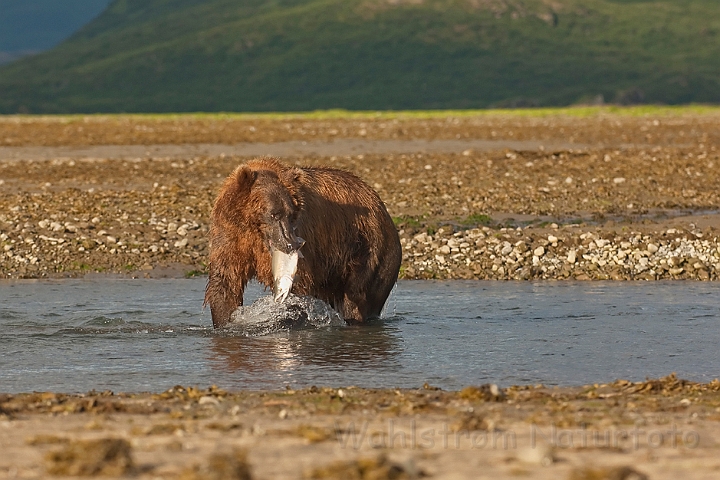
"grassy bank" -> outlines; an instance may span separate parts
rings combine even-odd
[[[9,122],[54,122],[91,121],[130,121],[145,120],[149,121],[202,120],[344,120],[442,119],[484,117],[518,117],[522,118],[563,117],[585,118],[603,115],[626,117],[650,116],[659,117],[671,117],[687,115],[720,115],[720,107],[713,105],[694,104],[690,105],[647,105],[625,106],[610,105],[602,106],[577,106],[534,108],[494,109],[477,109],[399,110],[385,110],[381,111],[334,109],[299,112],[198,112],[176,113],[135,113],[55,114],[37,115],[27,114],[10,114],[0,115],[0,123]]]

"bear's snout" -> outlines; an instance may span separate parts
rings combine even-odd
[[[288,221],[278,221],[271,229],[268,240],[271,248],[272,249],[281,251],[286,254],[290,254],[297,251],[305,244],[305,240],[294,233],[295,229],[290,226]]]

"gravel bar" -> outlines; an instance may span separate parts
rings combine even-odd
[[[194,143],[255,141],[272,145],[304,141],[325,145],[327,155],[301,153],[281,157],[284,162],[311,166],[324,165],[347,169],[359,175],[379,192],[396,222],[403,246],[402,279],[465,278],[519,280],[542,279],[593,279],[636,280],[681,279],[716,280],[720,272],[719,234],[720,224],[720,132],[717,114],[612,115],[608,114],[587,117],[551,116],[532,117],[495,115],[423,119],[397,118],[319,120],[297,119],[237,119],[181,117],[1,117],[0,138],[7,147],[20,148],[21,156],[0,162],[0,276],[4,278],[34,278],[83,275],[96,272],[155,277],[204,274],[207,269],[209,214],[221,181],[239,164],[252,157],[206,151],[189,153],[181,148],[175,156],[168,146]],[[392,142],[398,140],[459,141],[458,145],[497,145],[497,149],[398,153]],[[92,146],[110,151],[106,157],[56,156],[58,148],[88,148]],[[365,140],[369,153],[328,155],[342,138],[353,142],[353,151],[361,151]],[[560,146],[527,150],[511,148],[514,141]],[[123,154],[141,144],[145,154],[136,158]],[[22,148],[33,148],[33,156],[23,159]]]

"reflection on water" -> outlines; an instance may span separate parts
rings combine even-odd
[[[212,330],[209,312],[202,309],[205,278],[185,280],[84,280],[0,282],[0,392],[44,390],[66,391],[109,390],[120,391],[159,391],[177,384],[228,388],[273,389],[314,385],[416,388],[427,382],[450,390],[472,384],[496,382],[502,385],[535,383],[577,385],[626,378],[637,380],[673,373],[692,380],[709,381],[720,372],[720,357],[716,354],[720,338],[720,301],[715,284],[690,282],[645,283],[424,281],[399,283],[386,310],[390,316],[365,326],[346,326],[332,319],[321,307],[300,324],[275,322],[267,298],[243,310],[249,323],[219,333]],[[255,284],[246,294],[247,306],[266,293]],[[261,330],[247,328],[254,322]]]
[[[241,336],[214,335],[212,339],[210,361],[214,367],[232,373],[245,372],[290,371],[305,366],[329,367],[333,368],[347,365],[354,369],[385,369],[394,363],[399,366],[396,356],[402,351],[401,332],[389,322],[386,324],[378,323],[368,326],[350,326],[277,333],[259,337],[248,338]]]

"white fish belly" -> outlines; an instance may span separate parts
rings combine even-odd
[[[287,254],[278,250],[274,250],[272,254],[273,295],[275,302],[282,303],[287,297],[291,290],[297,269],[297,265],[299,256],[297,251]]]

